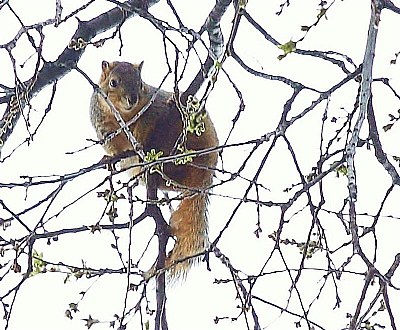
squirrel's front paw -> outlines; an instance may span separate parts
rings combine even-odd
[[[104,168],[108,169],[107,170],[112,172],[116,170],[115,164],[112,160],[113,157],[108,155],[104,155],[100,160],[98,163],[100,164],[104,164]]]

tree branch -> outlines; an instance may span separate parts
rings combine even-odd
[[[400,185],[400,177],[395,167],[390,162],[386,154],[383,150],[383,148],[380,140],[374,112],[372,100],[372,94],[368,102],[367,112],[367,116],[369,127],[369,136],[373,143],[376,158],[381,164],[387,172],[392,178],[392,183],[396,185]]]
[[[375,53],[376,44],[379,20],[381,9],[380,4],[380,0],[374,0],[372,3],[372,7],[367,42],[363,61],[362,74],[361,72],[362,78],[359,103],[359,116],[354,127],[351,138],[346,147],[346,159],[348,170],[348,187],[350,199],[355,202],[357,199],[357,189],[355,168],[354,161],[357,143],[359,140],[359,135],[367,110],[368,103],[371,93],[372,71],[373,64]]]
[[[166,253],[166,246],[170,236],[169,231],[169,227],[162,215],[161,211],[155,202],[157,199],[157,174],[152,174],[147,173],[147,198],[149,202],[146,207],[149,216],[154,218],[156,226],[155,232],[158,237],[158,256],[155,267],[156,274],[156,293],[157,307],[155,321],[155,330],[168,330],[168,327],[166,315],[166,301],[167,299],[165,291],[165,273],[164,271],[157,273],[157,270],[163,269],[165,267]]]
[[[220,26],[220,22],[223,16],[226,11],[232,0],[218,0],[208,16],[208,17],[205,23],[202,27],[199,34],[200,35],[206,30],[208,33],[210,42],[210,46],[207,58],[205,62],[201,67],[194,79],[184,93],[182,93],[181,101],[184,105],[187,102],[189,95],[195,95],[203,84],[215,62],[222,55],[223,45],[224,41]]]

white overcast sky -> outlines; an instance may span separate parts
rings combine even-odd
[[[76,171],[99,160],[104,153],[99,146],[71,155],[65,153],[78,150],[88,145],[87,139],[95,139],[95,134],[90,124],[88,109],[92,88],[77,72],[71,72],[58,83],[56,97],[51,111],[30,146],[24,145],[0,166],[0,182],[16,182],[21,175],[56,175]],[[81,319],[89,315],[108,321],[122,310],[126,279],[122,276],[104,276],[97,281],[86,280],[63,282],[64,274],[42,274],[30,278],[19,291],[9,330],[84,329]],[[208,272],[203,264],[191,271],[186,281],[168,290],[167,312],[170,328],[175,330],[192,329],[246,329],[243,318],[236,322],[224,320],[218,326],[212,321],[215,316],[237,316],[233,285],[213,284],[214,278],[230,278],[227,270],[212,258],[212,272]],[[313,58],[291,54],[281,61],[276,58],[282,51],[263,41],[263,37],[243,21],[235,46],[238,52],[249,66],[267,73],[285,76],[324,91],[345,76],[336,67]],[[122,56],[118,55],[119,45],[117,40],[108,42],[100,49],[89,47],[77,65],[97,83],[102,60],[144,61],[143,80],[157,86],[167,72],[160,33],[143,19],[133,18],[124,25]],[[370,14],[369,1],[345,1],[337,2],[324,20],[299,45],[300,49],[337,51],[349,55],[357,65],[362,61]],[[244,94],[246,112],[230,142],[256,138],[276,128],[284,103],[292,91],[286,86],[246,74],[229,58],[224,66]],[[265,214],[271,218],[271,227],[263,221],[263,239],[256,240],[253,235],[256,219],[254,208],[245,206],[240,211],[228,234],[221,240],[220,248],[229,253],[232,263],[250,275],[258,272],[264,251],[270,251],[272,242],[265,237],[276,228],[278,209],[265,210]],[[82,258],[93,267],[120,267],[117,256],[109,246],[114,240],[109,233],[90,235],[84,234],[61,238],[49,247],[43,241],[36,244],[35,249],[44,252],[45,259],[79,265]],[[317,13],[317,1],[294,0],[281,16],[274,15],[282,1],[249,0],[248,11],[280,43],[301,38],[300,26],[313,24]],[[389,61],[400,48],[397,39],[400,21],[395,14],[383,13],[380,27],[374,72],[375,77],[389,77],[394,88],[400,91],[399,65],[390,65]],[[390,182],[387,176],[368,174],[382,172],[378,164],[369,161],[371,156],[363,149],[356,160],[366,165],[359,168],[360,177],[369,178],[360,182],[360,211],[375,213]],[[238,101],[226,78],[221,75],[207,105],[216,126],[221,142],[225,141],[238,107]],[[92,194],[47,223],[49,230],[92,224],[100,217],[104,204]],[[293,139],[294,147],[302,150],[299,161],[304,168],[314,167],[319,143],[319,131],[312,128],[320,122],[320,112],[294,126],[288,134]],[[278,146],[264,175],[266,186],[274,192],[274,200],[286,199],[282,190],[298,180],[287,152],[278,152],[286,148]],[[77,26],[77,21],[72,19],[56,28],[45,28],[44,59],[54,61],[68,43]],[[343,326],[345,311],[354,311],[357,296],[343,302],[344,309],[333,310],[334,298],[323,300],[312,309],[313,320],[326,325],[326,319],[330,319],[328,329],[338,329]],[[100,182],[106,171],[96,171],[70,182],[48,214],[56,214],[64,205]],[[30,1],[9,1],[26,25],[52,17],[54,11],[53,0]],[[184,24],[198,30],[215,2],[210,0],[196,1],[181,0],[174,2]],[[211,198],[210,217],[210,239],[216,238],[236,203],[229,199]],[[384,231],[385,239],[379,249],[379,266],[388,267],[393,260],[393,251],[400,250],[397,224],[389,219]],[[40,188],[30,188],[25,200],[25,190],[0,190],[1,197],[10,208],[23,209],[45,193]],[[271,300],[284,306],[290,285],[287,278],[276,276],[274,282],[254,287],[264,297],[271,291]],[[266,329],[294,329],[293,319],[288,319],[277,310],[263,311],[265,305],[255,305]],[[331,99],[330,107],[339,118],[353,107],[355,88],[345,88]],[[0,13],[0,44],[9,41],[19,28],[18,22],[4,8]],[[332,189],[326,192],[327,205],[341,205],[346,189],[346,179],[331,177]],[[389,111],[397,111],[398,104],[390,94],[377,88],[376,92],[387,108],[377,115],[380,127],[384,124]],[[47,88],[33,101],[32,123],[38,122],[49,99],[51,88]],[[2,158],[27,137],[26,128],[21,119],[14,133],[3,150]],[[0,49],[1,84],[12,85],[14,80],[7,53]],[[79,306],[81,312],[72,322],[62,315],[70,302],[78,302],[79,292],[93,285]],[[140,238],[150,236],[154,227],[147,220],[134,228],[134,242],[142,248],[147,242]],[[386,133],[383,138],[388,154],[399,155],[399,134],[394,130]],[[233,170],[243,160],[240,155],[249,151],[251,146],[225,152],[225,161],[234,164],[226,167]],[[89,19],[114,5],[98,0],[95,5],[78,15],[81,20]],[[34,53],[25,39],[12,52],[20,65]],[[216,192],[240,198],[247,183],[235,182]],[[170,21],[172,16],[164,1],[149,10],[157,17]],[[294,109],[302,110],[316,98],[316,93],[304,93],[295,104]],[[355,287],[350,278],[340,283],[343,293],[359,292],[361,280]],[[233,13],[231,9],[223,20],[223,31],[227,40]],[[66,14],[85,1],[62,1]],[[19,73],[21,79],[30,77],[33,61],[29,61]],[[8,276],[0,285],[1,293],[20,278]],[[17,236],[21,228],[13,225],[0,235],[6,237]],[[286,232],[289,237],[301,236],[301,223]],[[384,214],[395,214],[399,206],[393,198]],[[143,270],[152,263],[154,255],[148,255],[141,265]],[[306,297],[315,297],[315,286],[301,293]],[[136,315],[129,325],[131,329],[138,329],[139,319]],[[30,215],[32,227],[43,209]],[[308,278],[317,286],[320,275],[310,274]],[[172,75],[162,88],[171,89],[173,85]],[[195,71],[191,67],[184,79],[189,82]],[[121,203],[120,214],[128,211],[128,205]],[[106,324],[92,326],[94,330],[109,328]],[[127,233],[120,232],[121,242],[127,242]],[[141,254],[142,249],[132,251],[134,258]],[[137,194],[144,197],[144,188],[138,188]],[[254,171],[249,169],[244,173],[251,177]],[[277,269],[283,269],[277,258]],[[364,127],[362,134],[365,139],[367,131]]]

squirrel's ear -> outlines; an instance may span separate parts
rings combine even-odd
[[[104,71],[108,69],[110,64],[110,63],[106,61],[102,61],[102,70]]]
[[[143,60],[138,66],[139,73],[140,72],[141,72],[144,62]]]

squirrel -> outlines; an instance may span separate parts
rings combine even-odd
[[[163,156],[170,156],[217,147],[219,142],[214,125],[205,109],[188,113],[177,101],[174,93],[158,89],[142,81],[141,74],[143,63],[133,64],[126,62],[111,62],[103,61],[101,76],[98,85],[121,116],[126,124],[142,110],[138,119],[129,125],[129,129],[146,154],[155,152]],[[218,158],[217,151],[199,155],[183,157],[173,162],[167,162],[162,165],[156,180],[158,189],[165,191],[172,190],[183,192],[183,197],[177,209],[172,212],[169,223],[171,235],[176,239],[174,246],[166,257],[165,266],[170,277],[179,277],[186,274],[192,264],[198,261],[199,257],[192,257],[205,251],[208,245],[208,224],[207,217],[208,195],[206,191],[211,185]],[[91,121],[108,156],[114,157],[135,150],[117,121],[112,110],[102,95],[94,90],[90,105],[90,113]],[[121,162],[121,167],[126,168],[141,161],[137,155]],[[131,176],[140,174],[144,171],[136,166],[130,173]],[[151,276],[154,275],[154,265]]]

